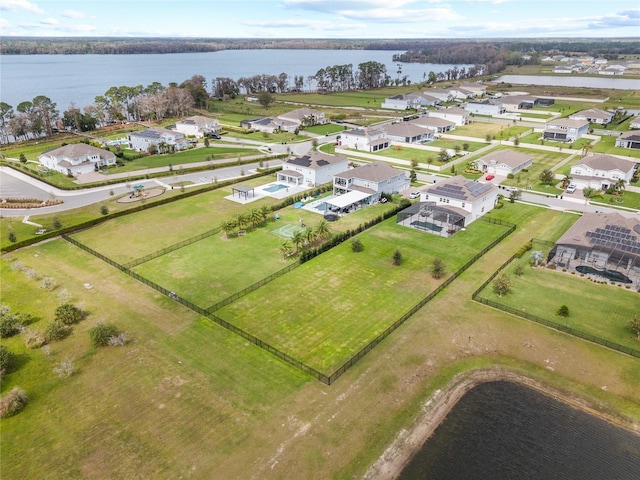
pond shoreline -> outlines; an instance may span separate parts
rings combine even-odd
[[[437,390],[422,404],[420,412],[408,428],[402,429],[390,446],[386,449],[380,457],[368,470],[362,478],[368,480],[391,480],[397,478],[416,453],[431,436],[463,396],[476,386],[482,383],[497,381],[508,381],[524,385],[552,398],[585,412],[603,419],[621,428],[640,434],[640,424],[627,419],[598,410],[594,405],[579,396],[565,393],[519,373],[502,368],[489,368],[460,374],[452,379],[444,389]]]

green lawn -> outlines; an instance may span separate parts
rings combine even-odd
[[[640,150],[636,149],[630,149],[615,147],[616,136],[602,136],[600,141],[594,145],[594,146],[591,150],[592,153],[602,153],[629,157],[640,158]]]
[[[478,122],[480,121],[463,126],[458,126],[450,133],[453,135],[467,136],[476,137],[485,140],[488,134],[496,139],[504,139],[504,140],[531,130],[531,127],[526,127],[515,125],[516,124],[506,126],[501,124],[488,123]]]
[[[180,152],[168,154],[144,156],[131,161],[125,161],[123,166],[116,166],[108,170],[109,173],[114,173],[133,172],[144,169],[151,168],[186,165],[197,162],[225,159],[233,160],[251,155],[256,155],[260,154],[256,147],[247,146],[243,148],[229,147],[222,144],[216,144],[212,142],[211,147],[205,147],[195,148]],[[104,176],[108,178],[108,174]]]
[[[429,267],[435,257],[443,260],[449,273],[456,270],[493,239],[504,232],[505,228],[479,221],[448,239],[398,225],[392,218],[358,236],[364,245],[364,252],[352,253],[350,242],[346,242],[216,312],[217,315],[316,369],[329,374],[388,327],[402,314],[436,288],[440,281],[431,278]],[[399,248],[405,262],[400,266],[393,266],[392,254]]]
[[[483,297],[518,310],[573,328],[594,336],[635,349],[639,348],[637,339],[627,327],[628,323],[638,312],[640,294],[630,289],[623,287],[593,283],[578,273],[572,275],[567,272],[553,271],[542,268],[532,268],[528,266],[529,254],[525,254],[522,259],[512,262],[506,270],[513,283],[512,292],[500,298],[492,290],[491,284],[480,294]],[[567,305],[570,313],[568,317],[557,316],[557,310],[562,305]],[[524,265],[524,275],[518,276],[513,273],[518,264]]]

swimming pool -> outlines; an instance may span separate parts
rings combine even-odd
[[[283,189],[287,189],[288,188],[286,185],[278,184],[273,184],[266,187],[265,186],[264,191],[271,193],[273,193]]]

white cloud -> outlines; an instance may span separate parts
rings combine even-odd
[[[49,18],[42,20],[41,23],[43,25],[51,26],[55,26],[59,25],[59,21],[57,19],[53,18]]]
[[[35,4],[26,0],[3,0],[0,4],[0,10],[13,11],[25,11],[38,14],[42,14],[46,13],[39,7]]]
[[[68,18],[79,19],[84,18],[87,16],[82,12],[74,10],[66,10],[62,12],[63,16]]]

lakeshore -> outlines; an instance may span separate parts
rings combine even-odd
[[[593,416],[600,418],[618,427],[640,435],[640,424],[622,416],[605,412],[593,403],[576,394],[561,391],[542,382],[515,371],[497,367],[464,372],[455,377],[443,388],[435,391],[421,406],[420,413],[409,427],[401,430],[394,441],[364,475],[364,480],[392,480],[398,478],[403,470],[416,454],[433,435],[438,427],[442,424],[458,403],[466,394],[478,385],[489,382],[504,381],[516,383],[527,387],[555,400]]]

